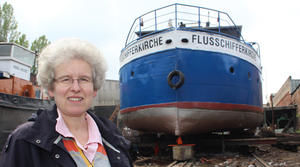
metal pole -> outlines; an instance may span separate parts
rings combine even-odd
[[[200,6],[198,9],[198,23],[199,29],[201,27],[200,14]]]
[[[157,19],[156,10],[154,11],[155,13],[155,31],[157,31]]]
[[[141,37],[141,16],[139,19],[139,37]]]
[[[177,4],[175,4],[175,27],[177,30]]]
[[[274,114],[273,103],[273,95],[271,95],[270,98],[271,104],[272,118],[272,122],[271,127],[273,132],[275,129],[274,124],[275,120],[274,116],[275,118]]]
[[[218,12],[218,24],[219,28],[218,26],[219,30],[219,34],[221,32],[220,25],[220,12]]]

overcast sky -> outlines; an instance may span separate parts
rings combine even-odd
[[[261,49],[264,101],[265,102],[270,93],[276,93],[290,75],[294,79],[300,79],[300,58],[298,42],[300,38],[299,28],[300,24],[299,18],[300,14],[300,7],[296,0],[272,0],[267,1],[257,0],[0,0],[1,5],[6,1],[13,5],[15,17],[18,23],[18,30],[26,35],[30,42],[44,34],[52,42],[58,39],[66,37],[78,37],[89,41],[97,46],[103,53],[108,61],[109,69],[107,75],[107,79],[118,79],[119,63],[119,58],[120,52],[124,45],[127,34],[135,18],[154,9],[174,3],[180,3],[210,8],[222,11],[228,13],[237,25],[243,25],[242,35],[246,41],[254,41],[260,44]]]

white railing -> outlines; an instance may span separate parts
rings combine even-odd
[[[233,21],[228,14],[220,11],[206,8],[188,5],[180,4],[175,3],[171,5],[160,8],[149,12],[135,19],[134,23],[133,23],[129,32],[126,40],[125,47],[129,45],[133,42],[139,39],[144,37],[158,32],[179,29],[193,30],[200,31],[205,31],[209,32],[222,34],[239,40],[244,41],[241,35],[241,27],[236,26]],[[226,32],[222,31],[225,26]]]

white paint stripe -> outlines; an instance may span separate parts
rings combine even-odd
[[[120,65],[121,67],[130,62],[141,57],[158,52],[176,48],[183,48],[196,50],[216,52],[228,54],[242,59],[252,64],[261,70],[261,63],[260,58],[257,54],[255,50],[251,47],[237,40],[227,37],[216,34],[211,34],[204,32],[196,31],[198,32],[175,30],[171,31],[159,33],[152,36],[143,38],[143,39],[132,44],[122,51],[120,58]],[[186,38],[190,42],[186,43],[181,42],[181,38]],[[209,39],[208,44],[204,44],[203,38]],[[170,39],[173,41],[169,44],[166,44],[166,40]],[[225,46],[221,48],[221,42]],[[247,50],[249,54],[244,53],[245,50]],[[219,46],[216,45],[218,40]],[[225,45],[226,41],[229,45]],[[211,43],[213,40],[213,44]]]

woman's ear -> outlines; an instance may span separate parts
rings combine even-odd
[[[54,97],[54,93],[49,87],[47,91],[49,93],[47,94],[51,97],[49,98],[52,98]]]
[[[99,90],[94,90],[93,97],[96,97],[97,95],[97,91]]]

